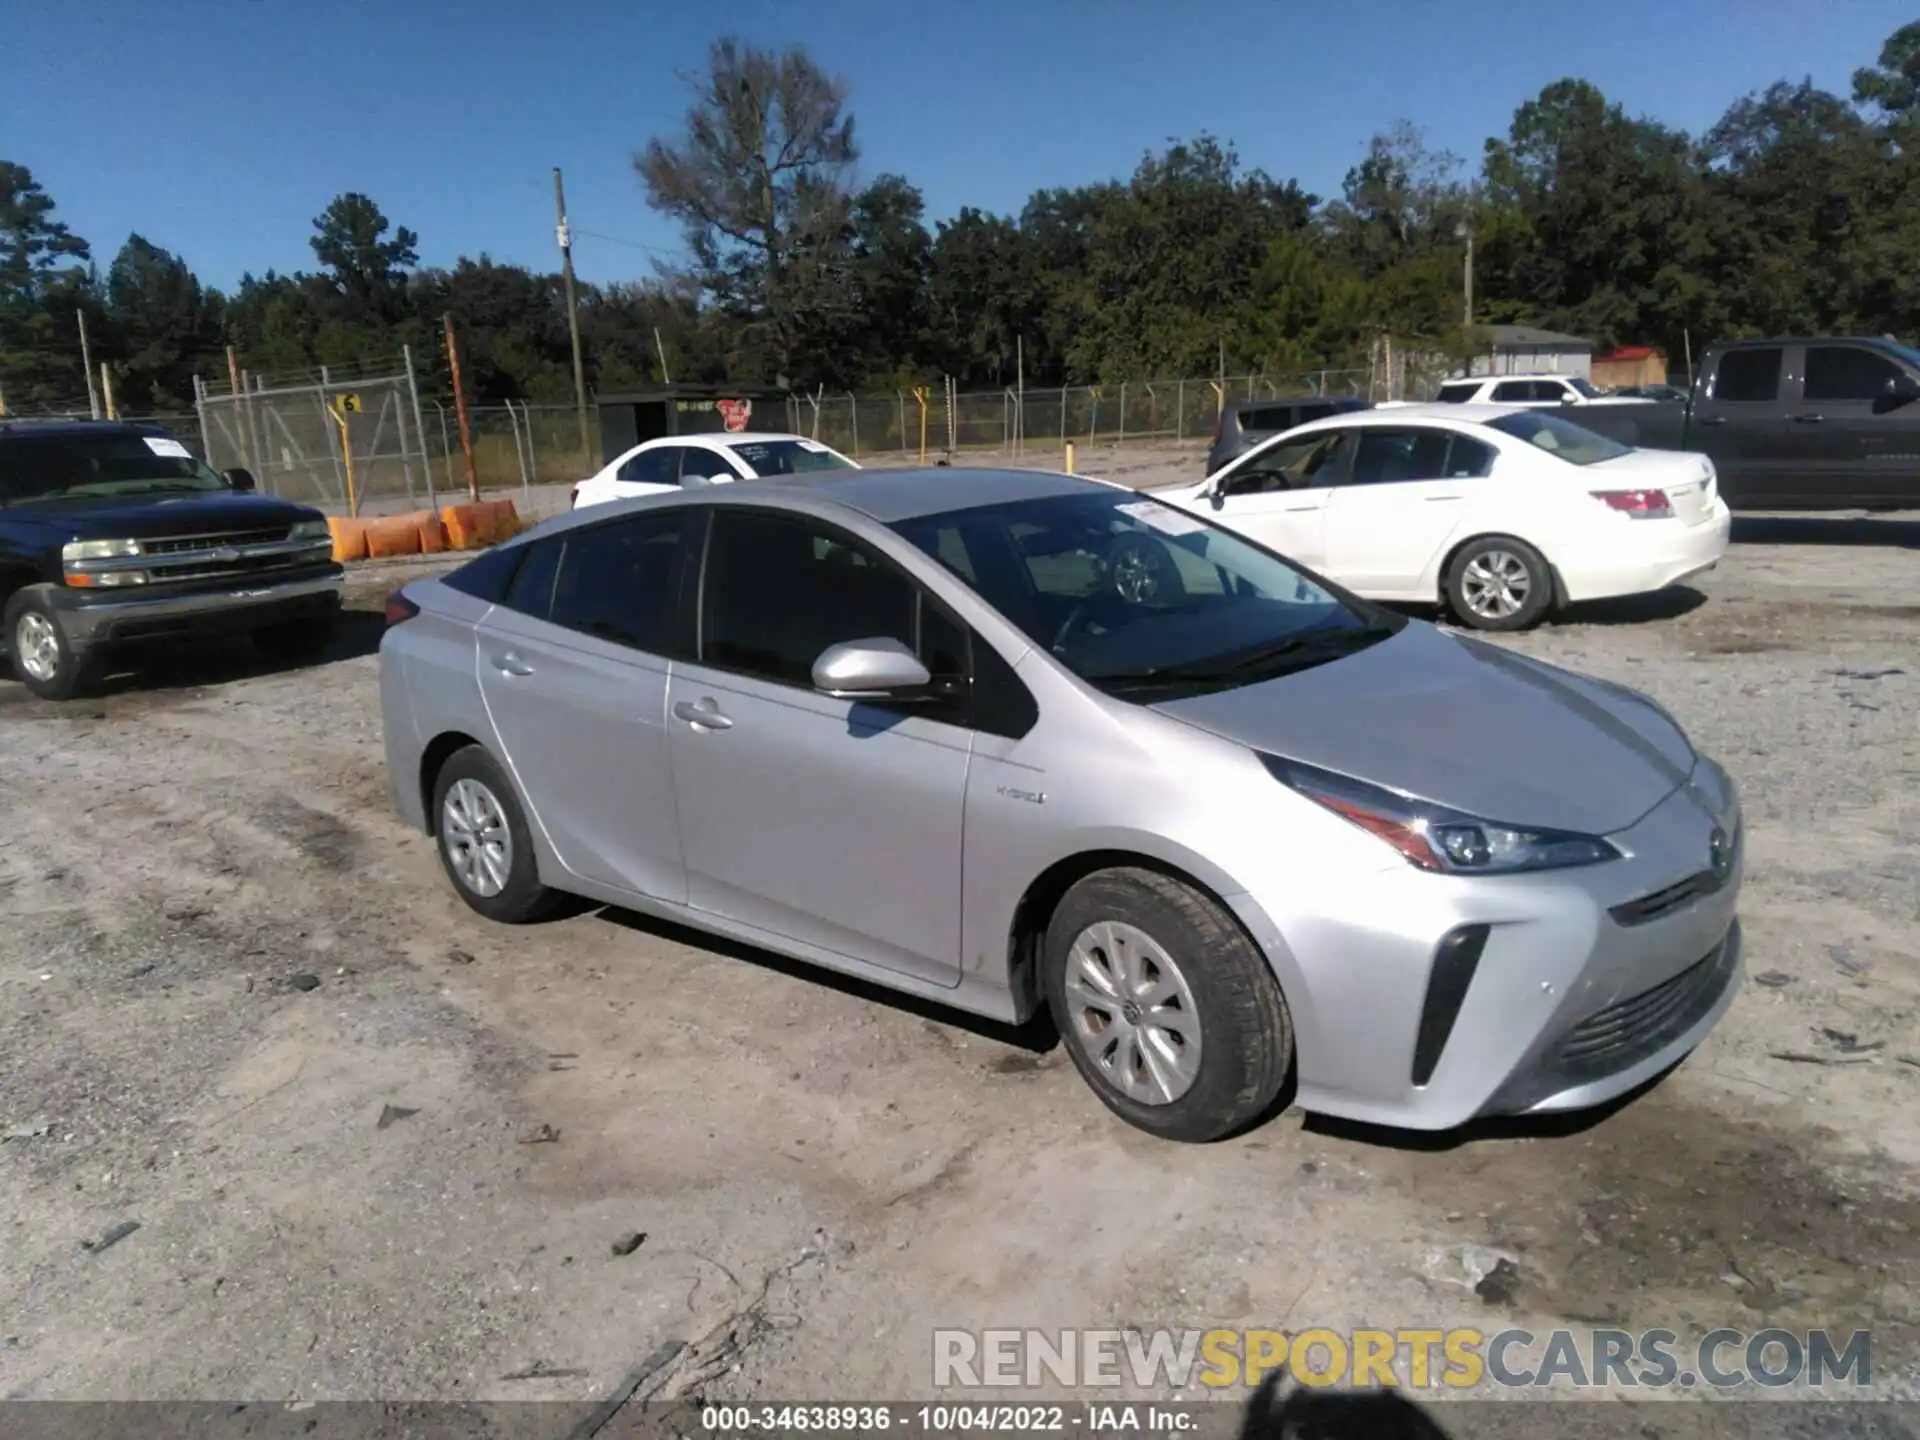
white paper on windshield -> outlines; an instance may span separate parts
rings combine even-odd
[[[1163,534],[1176,537],[1201,532],[1207,528],[1203,521],[1153,501],[1136,501],[1117,506],[1120,512]]]
[[[812,453],[825,453],[828,447],[816,441],[802,438],[798,440],[798,444],[802,449]]]
[[[182,444],[176,440],[165,437],[144,437],[148,449],[156,455],[171,458],[191,459],[191,452]]]

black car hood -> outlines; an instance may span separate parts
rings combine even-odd
[[[214,492],[196,493],[179,492],[138,495],[77,496],[10,507],[4,512],[9,523],[34,525],[78,539],[140,538],[262,529],[323,517],[315,509],[268,496]]]

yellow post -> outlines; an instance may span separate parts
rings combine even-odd
[[[336,410],[334,417],[339,430],[344,462],[345,481],[349,508],[349,515],[358,518],[358,501],[349,434],[348,420]]]
[[[1065,471],[1070,475],[1075,474],[1075,447],[1074,442],[1068,440],[1065,444]]]
[[[920,428],[919,463],[923,466],[927,463],[929,402],[930,390],[924,386],[915,386],[913,392],[920,408]]]
[[[110,364],[106,362],[100,362],[100,377],[104,398],[106,418],[110,420],[118,420],[117,407],[114,394]]]
[[[344,465],[344,472],[350,516],[358,518],[358,498],[351,447],[348,415],[361,409],[359,397],[354,394],[343,394],[335,397],[329,408],[339,429]]]

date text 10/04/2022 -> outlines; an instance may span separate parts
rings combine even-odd
[[[894,1434],[909,1436],[997,1433],[1013,1435],[1076,1434],[1186,1433],[1197,1428],[1203,1412],[1220,1408],[1210,1405],[1102,1404],[804,1404],[708,1406],[701,1409],[701,1429],[710,1436],[778,1435],[795,1433]]]

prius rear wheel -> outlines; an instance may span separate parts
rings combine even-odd
[[[543,918],[554,911],[561,897],[539,880],[531,833],[525,814],[502,766],[483,748],[474,744],[458,751],[446,760],[435,780],[433,795],[435,836],[442,864],[457,893],[470,908],[496,923],[519,924]]]

